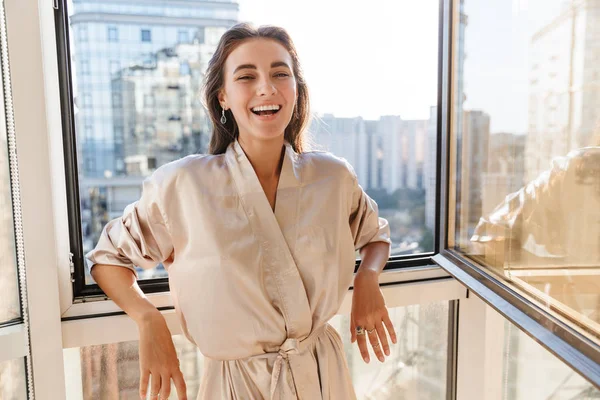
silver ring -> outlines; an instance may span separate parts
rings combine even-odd
[[[367,330],[367,333],[370,334],[376,331],[376,328],[374,328],[370,330]]]
[[[372,346],[374,349],[379,347],[380,346],[379,343],[375,343],[377,344],[373,344]]]
[[[363,327],[357,326],[356,329],[356,335],[364,335],[365,333],[365,331]]]

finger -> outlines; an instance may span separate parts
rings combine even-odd
[[[390,337],[393,343],[396,344],[397,342],[397,338],[395,330],[393,326],[393,324],[389,317],[390,316],[386,313],[383,318],[383,321]]]
[[[149,382],[149,371],[143,369],[140,373],[140,386],[139,390],[140,398],[142,399],[146,399],[147,394],[147,390]]]
[[[151,376],[151,387],[149,397],[150,400],[157,400],[159,392],[160,392],[161,384],[161,377],[159,373],[152,373]]]
[[[352,316],[351,318],[350,326],[351,334],[351,343],[354,343],[356,340],[356,326],[354,322],[354,318]]]
[[[369,331],[371,331],[368,335],[371,346],[372,347],[375,354],[381,363],[385,361],[385,359],[382,352],[380,343],[379,342],[377,330],[374,328],[369,329]]]
[[[364,361],[369,364],[370,359],[366,341],[366,334],[359,334],[361,335],[356,335],[359,349]]]
[[[164,399],[165,400],[169,399],[171,387],[171,378],[169,374],[165,374],[161,376],[161,385],[160,394],[159,398],[162,400]]]
[[[388,340],[386,332],[382,322],[380,322],[376,324],[377,335],[378,333],[380,343],[383,351],[386,356],[390,356],[390,349]]]
[[[185,382],[181,371],[173,376],[173,379],[177,393],[178,399],[181,400],[187,400],[187,390]]]

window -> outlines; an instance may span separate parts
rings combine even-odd
[[[117,27],[108,27],[108,41],[111,42],[117,42],[119,39],[118,35],[118,31]]]
[[[503,358],[502,362],[503,368],[503,399],[549,399],[600,398],[600,391],[535,341],[507,320],[504,320],[504,329]]]
[[[453,133],[456,145],[456,163],[454,222],[450,227],[451,246],[468,257],[502,282],[596,343],[600,343],[600,105],[598,98],[585,95],[596,87],[590,71],[599,69],[597,64],[579,68],[574,60],[583,59],[596,49],[584,33],[600,22],[600,13],[588,13],[586,19],[580,19],[587,8],[566,9],[560,0],[545,2],[530,2],[528,7],[515,10],[508,2],[493,10],[476,6],[474,2],[460,2],[460,13],[469,16],[469,24],[460,24],[457,45]],[[515,38],[508,44],[498,30],[510,25]],[[482,70],[482,65],[493,65],[493,78]],[[569,78],[580,83],[575,87],[569,85]]]
[[[26,382],[26,377],[25,360],[22,358],[0,362],[0,398],[15,400],[26,400],[28,397]]]
[[[90,73],[90,64],[88,60],[82,60],[81,63],[81,74],[84,75],[89,75]]]
[[[121,107],[122,105],[122,97],[121,93],[114,93],[113,96],[113,106],[116,107]]]
[[[178,43],[188,43],[189,41],[189,34],[187,30],[181,30],[179,31],[178,32]]]
[[[313,113],[317,115],[309,129],[318,147],[346,159],[353,165],[361,185],[378,204],[381,216],[389,220],[393,243],[392,262],[419,258],[434,251],[436,180],[438,41],[438,3],[430,2],[408,12],[399,5],[382,1],[378,11],[358,7],[349,9],[345,19],[336,21],[310,13],[310,4],[298,9],[301,15],[291,15],[272,0],[268,8],[250,6],[251,2],[241,1],[239,20],[250,20],[257,25],[271,23],[286,27],[295,40],[312,94]],[[184,48],[172,43],[141,50],[131,46],[128,32],[140,32],[140,41],[151,43],[153,26],[138,27],[138,15],[116,5],[75,1],[68,11],[74,21],[78,15],[94,10],[119,14],[119,26],[107,25],[107,42],[121,41],[124,47],[100,53],[101,45],[89,49],[76,35],[69,48],[76,58],[85,50],[90,60],[109,59],[109,68],[94,72],[94,80],[83,77],[72,90],[75,95],[84,87],[83,105],[76,117],[80,122],[89,119],[95,128],[93,143],[81,143],[83,163],[87,167],[78,182],[80,189],[97,178],[112,176],[103,181],[108,194],[122,177],[121,172],[135,176],[152,171],[140,157],[152,157],[159,166],[195,151],[206,152],[210,138],[210,121],[201,108],[183,98],[196,98],[207,63],[221,36],[231,24],[230,11],[221,14],[214,9],[229,10],[231,5],[219,2],[206,7],[211,10],[211,24],[193,30],[180,27],[176,13],[190,13],[203,5],[163,2],[160,28],[170,37],[188,45]],[[117,217],[118,208],[111,195],[96,205],[88,197],[89,191],[80,190],[80,204],[91,204],[84,214],[71,216],[72,221],[90,227],[80,241],[88,246],[96,241],[107,218]],[[322,37],[305,28],[304,18],[319,21],[344,34],[337,57],[331,58],[331,68],[337,71],[333,76],[323,68]],[[400,75],[394,67],[399,51],[388,51],[399,46],[399,40],[408,47],[403,50],[413,58]],[[83,265],[83,260],[78,258],[76,282],[93,282]],[[387,23],[373,25],[373,29],[357,31],[355,25],[378,19],[382,16]],[[160,266],[147,278],[166,278],[166,271]],[[138,199],[130,192],[131,198],[119,200],[119,205],[128,204]],[[356,45],[361,43],[363,55],[358,59],[354,56]],[[357,78],[370,70],[370,84]],[[347,89],[356,82],[356,95],[347,96]],[[195,131],[192,137],[180,139],[181,131]],[[332,5],[324,5],[328,12],[335,14],[340,10]],[[117,125],[126,133],[116,138]],[[187,127],[189,119],[199,128]],[[368,60],[381,60],[377,67]],[[139,7],[153,7],[153,1]]]
[[[82,95],[82,107],[85,108],[91,108],[92,104],[92,98],[91,94],[87,94],[87,93]]]
[[[119,72],[120,68],[120,62],[117,60],[111,60],[109,64],[109,66],[111,74],[115,74],[115,73]]]
[[[78,26],[77,31],[79,36],[78,39],[82,42],[86,42],[88,39],[88,32],[87,25],[83,24],[82,24]]]
[[[141,32],[141,41],[144,42],[151,42],[151,31],[148,29],[142,29]]]

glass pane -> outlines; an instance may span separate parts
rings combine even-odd
[[[478,261],[546,308],[561,315],[598,341],[600,335],[600,84],[600,8],[592,1],[574,2],[533,0],[526,2],[510,2],[495,0],[491,4],[461,0],[455,67],[454,133],[457,147],[456,216],[452,234],[457,248]]]
[[[372,354],[370,364],[365,364],[361,357],[356,344],[350,344],[349,323],[349,316],[336,316],[330,322],[341,334],[355,388],[359,399],[368,399],[389,400],[401,398],[412,399],[446,399],[446,373],[448,346],[448,302],[393,308],[389,310],[399,342],[391,347],[391,356],[382,364]],[[65,369],[68,380],[66,389],[83,391],[83,399],[111,398],[130,399],[138,399],[139,370],[138,341],[65,350]],[[182,336],[173,336],[188,390],[188,398],[193,399],[198,394],[202,372],[203,356]],[[81,370],[81,376],[71,373],[75,370]],[[78,352],[74,358],[69,355],[72,351]],[[82,383],[72,381],[80,378]],[[176,395],[173,391],[171,398],[175,399]]]
[[[19,302],[18,276],[17,269],[15,240],[12,201],[8,141],[4,111],[0,115],[0,125],[2,126],[0,130],[0,294],[0,323],[8,321],[20,317],[21,314]],[[3,97],[0,95],[0,102],[3,102]]]
[[[290,32],[296,43],[311,92],[315,121],[310,128],[318,148],[329,150],[353,164],[363,187],[380,205],[381,215],[390,220],[394,256],[433,250],[435,187],[435,156],[438,47],[438,1],[412,3],[378,0],[364,7],[347,7],[344,1],[303,1],[300,8],[297,3],[266,0],[257,2],[252,0],[207,2],[138,1],[134,4],[93,0],[76,0],[70,6],[71,43],[78,151],[83,242],[83,250],[86,254],[97,242],[103,226],[110,220],[121,215],[125,207],[139,198],[143,179],[161,165],[191,153],[206,153],[211,133],[209,120],[198,94],[207,64],[222,33],[236,21],[281,25]],[[140,272],[141,279],[167,276],[165,269],[160,265],[156,270]],[[322,32],[306,26],[309,19],[314,26],[321,24],[334,34],[324,43]],[[192,24],[182,24],[182,17],[195,18]],[[340,10],[344,10],[344,18],[333,18]],[[142,30],[139,18],[145,19]]]
[[[25,366],[25,362],[24,358],[17,359],[0,362],[0,399],[7,400],[27,400],[27,392]]]
[[[330,322],[342,335],[353,383],[358,399],[394,400],[399,399],[446,399],[446,384],[448,345],[448,302],[390,308],[389,313],[397,334],[398,344],[391,344],[390,355],[384,363],[380,363],[371,351],[371,362],[367,365],[363,360],[356,344],[350,344],[350,316],[335,316]]]
[[[509,400],[564,399],[600,399],[600,391],[578,374],[507,320],[505,320],[505,338],[503,360],[503,380],[505,384],[503,388],[503,399]]]

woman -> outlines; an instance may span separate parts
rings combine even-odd
[[[138,323],[140,335],[141,396],[145,398],[150,379],[150,398],[168,398],[172,378],[180,399],[185,398],[185,387],[170,334],[163,317],[136,286],[134,265],[149,269],[162,262],[168,271],[171,292],[184,334],[206,357],[199,399],[355,399],[339,334],[326,322],[334,316],[352,282],[356,248],[361,250],[362,262],[354,281],[351,330],[365,361],[369,362],[368,340],[381,362],[389,352],[387,333],[395,344],[396,338],[377,282],[390,250],[388,222],[378,217],[376,203],[363,192],[350,165],[328,153],[305,151],[304,133],[309,114],[308,93],[292,41],[282,28],[237,25],[224,34],[208,67],[204,95],[214,128],[209,155],[191,155],[158,168],[144,183],[142,198],[125,209],[123,217],[108,222],[96,248],[87,255],[94,279],[105,292]]]

